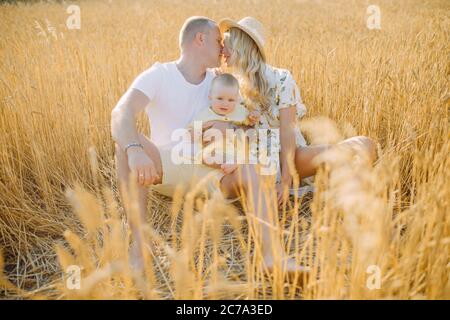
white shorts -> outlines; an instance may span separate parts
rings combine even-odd
[[[190,190],[195,190],[209,198],[216,194],[222,196],[220,185],[221,180],[225,174],[221,170],[212,168],[202,164],[180,164],[172,162],[171,153],[172,148],[160,148],[159,151],[161,159],[163,175],[161,184],[151,186],[152,190],[169,197],[173,197],[177,186],[181,185]],[[302,179],[302,187],[296,190],[291,188],[290,192],[292,196],[297,193],[298,197],[305,193],[313,190],[310,178]],[[281,171],[278,161],[277,170],[277,174],[276,181],[280,183]],[[231,203],[240,199],[240,197],[227,199],[223,198],[226,203]]]

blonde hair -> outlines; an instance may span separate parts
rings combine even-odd
[[[228,31],[224,33],[224,42],[227,47],[231,49],[230,65],[232,70],[242,77],[241,90],[247,105],[251,110],[255,110],[255,105],[259,104],[262,112],[270,116],[269,110],[271,103],[271,98],[269,92],[268,83],[265,74],[265,62],[256,44],[251,37],[244,32],[237,28],[232,27]]]
[[[211,90],[214,88],[215,84],[219,83],[224,85],[237,88],[238,91],[239,89],[239,83],[238,81],[232,74],[228,73],[222,73],[224,74],[220,74],[213,78],[211,85]]]

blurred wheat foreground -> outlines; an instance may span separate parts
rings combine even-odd
[[[368,1],[244,1],[234,2],[178,1],[80,1],[81,27],[78,31],[66,28],[68,2],[22,2],[0,4],[0,246],[0,298],[210,299],[330,299],[446,299],[450,298],[449,261],[450,230],[449,225],[450,174],[448,118],[449,104],[449,23],[450,3],[444,0],[422,1],[417,0],[377,1],[381,14],[381,30],[366,28]],[[147,220],[139,222],[144,240],[144,273],[135,273],[128,265],[130,234],[123,208],[128,207],[131,219],[137,219],[133,197],[123,203],[118,203],[113,160],[113,145],[110,135],[110,111],[136,75],[156,61],[169,61],[177,58],[177,34],[184,20],[190,15],[205,15],[217,20],[224,17],[240,18],[251,14],[261,20],[269,32],[268,57],[269,64],[289,69],[299,85],[308,113],[300,125],[311,143],[335,142],[353,135],[366,134],[378,142],[378,159],[374,167],[358,162],[348,162],[348,153],[327,153],[328,165],[322,167],[315,180],[316,192],[301,198],[292,198],[289,207],[273,219],[273,236],[282,239],[287,254],[312,269],[308,278],[288,279],[281,267],[269,275],[260,264],[258,222],[243,213],[245,208],[226,205],[217,199],[203,200],[195,196],[191,189],[181,190],[173,200],[154,194],[149,195],[150,208]],[[139,120],[141,130],[149,132],[144,114]]]

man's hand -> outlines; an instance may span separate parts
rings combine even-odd
[[[136,147],[132,147],[127,150],[128,156],[128,164],[130,169],[132,173],[136,176],[138,184],[143,186],[147,186],[152,184],[156,184],[160,179],[155,165],[151,158],[141,149]]]
[[[208,144],[212,143],[212,137],[214,136],[213,131],[213,130],[209,131],[209,129],[214,129],[219,130],[222,134],[223,141],[225,141],[226,133],[226,129],[227,129],[231,128],[229,122],[221,121],[216,121],[212,120],[214,121],[208,121],[204,123],[202,127],[203,129],[203,135],[202,139],[203,143],[203,146],[207,146]]]
[[[210,141],[205,140],[205,132],[213,126],[216,121],[207,121],[202,123],[202,140],[204,145],[205,143]],[[194,143],[194,136],[195,134],[194,127],[192,126],[188,128],[189,133],[191,137],[191,143]],[[208,139],[208,136],[207,137]]]

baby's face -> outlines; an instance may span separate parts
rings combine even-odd
[[[236,105],[238,101],[239,96],[239,92],[238,88],[234,86],[224,85],[220,83],[216,83],[213,87],[210,94],[211,106],[212,108],[217,114],[224,115],[228,114],[234,111]]]

